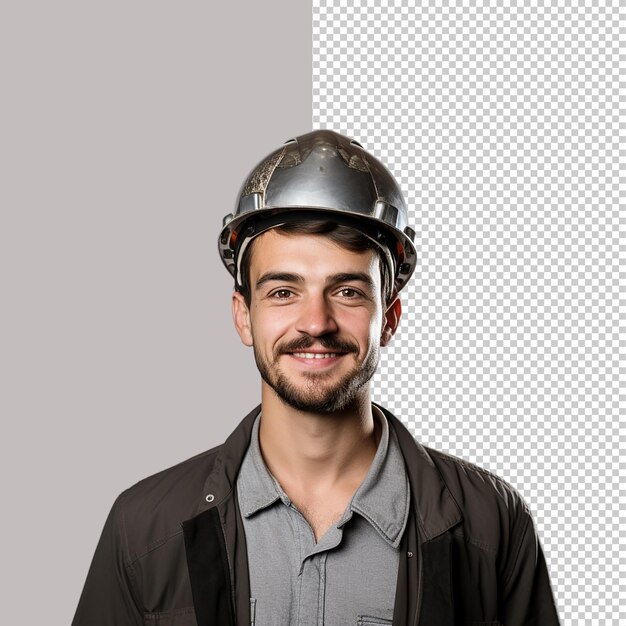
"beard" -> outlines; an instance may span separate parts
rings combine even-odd
[[[366,356],[362,363],[357,365],[336,381],[336,374],[331,373],[305,372],[301,374],[303,381],[299,384],[290,379],[279,369],[278,360],[280,355],[305,350],[316,343],[331,351],[348,354],[358,353],[358,346],[332,337],[315,338],[308,336],[304,336],[297,340],[277,346],[271,363],[264,359],[254,345],[254,353],[256,364],[262,378],[274,391],[283,402],[295,409],[306,412],[331,413],[344,410],[349,407],[356,401],[359,391],[372,377],[376,370],[381,352],[374,347]]]

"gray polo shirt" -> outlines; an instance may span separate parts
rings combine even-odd
[[[399,557],[399,547],[408,518],[410,492],[402,455],[394,433],[389,429],[386,418],[374,406],[375,416],[382,424],[381,439],[370,469],[338,522],[316,544],[313,530],[269,472],[262,458],[258,440],[259,417],[255,423],[249,448],[244,458],[237,481],[239,503],[246,535],[250,577],[252,626],[374,626],[391,624],[393,612]]]

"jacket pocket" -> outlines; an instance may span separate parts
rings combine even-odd
[[[146,613],[143,620],[144,626],[197,626],[197,623],[193,607],[165,613]]]
[[[360,615],[358,617],[356,626],[392,626],[392,620],[380,617],[365,615]]]

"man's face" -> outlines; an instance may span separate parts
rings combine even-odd
[[[256,362],[265,386],[290,406],[302,411],[331,412],[342,410],[362,401],[369,401],[368,383],[378,364],[381,345],[387,343],[396,327],[399,310],[398,301],[385,313],[382,301],[379,257],[375,251],[352,252],[334,243],[322,235],[286,234],[269,231],[255,239],[250,266],[251,306],[247,307],[240,293],[233,295],[233,314],[239,335],[245,344],[253,346]]]

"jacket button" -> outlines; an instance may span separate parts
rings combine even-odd
[[[207,496],[206,494],[205,500],[209,503],[213,502],[214,500],[214,495],[212,494],[208,494]]]
[[[407,553],[407,557],[409,558],[413,557],[413,552],[409,551]]]

